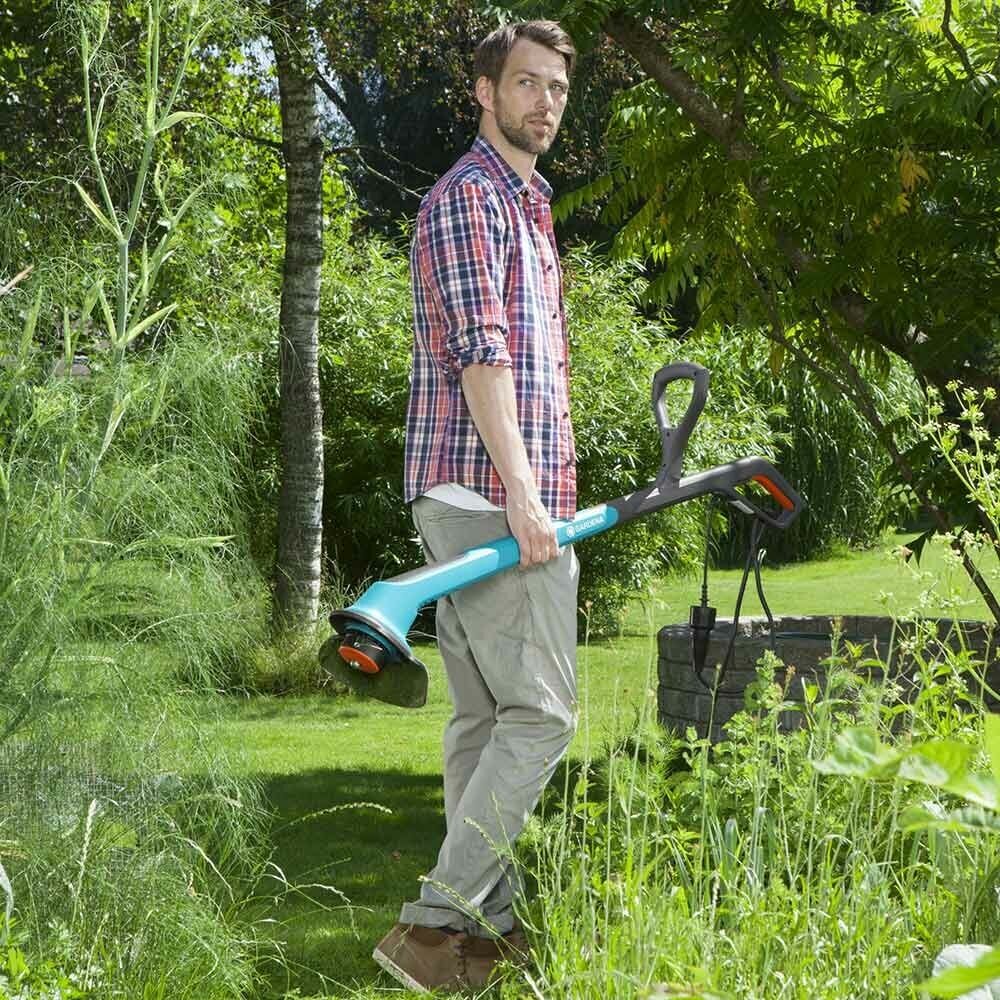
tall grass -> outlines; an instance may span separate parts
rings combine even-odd
[[[246,663],[262,640],[268,596],[266,585],[248,550],[251,512],[246,493],[254,479],[252,426],[265,397],[259,357],[238,344],[179,329],[161,350],[131,359],[122,375],[134,404],[93,484],[94,503],[87,518],[94,532],[105,541],[101,579],[91,586],[80,626],[85,637],[168,644],[174,650],[181,679],[198,688],[230,687],[244,684]]]
[[[244,995],[253,980],[255,943],[236,917],[263,864],[263,813],[255,786],[228,778],[229,765],[204,745],[184,703],[171,693],[180,686],[213,687],[240,674],[263,630],[266,587],[236,536],[245,534],[241,487],[250,440],[247,431],[260,390],[257,362],[203,336],[176,331],[170,345],[154,354],[103,355],[69,326],[70,351],[88,351],[90,373],[76,378],[59,372],[33,317],[51,314],[43,285],[18,333],[16,302],[6,301],[0,320],[5,367],[0,396],[3,441],[0,561],[0,857],[10,878],[23,947],[33,962],[56,957],[93,996],[222,998]]]
[[[841,775],[822,773],[811,763],[829,755],[843,726],[858,723],[874,728],[889,745],[906,744],[908,731],[924,729],[980,746],[980,714],[953,710],[956,688],[975,703],[974,685],[964,656],[936,664],[925,678],[919,701],[905,702],[893,677],[880,685],[864,679],[870,665],[856,662],[849,649],[831,661],[826,690],[810,685],[801,728],[788,732],[779,722],[786,705],[773,660],[762,662],[759,679],[747,692],[747,710],[728,724],[728,740],[718,746],[658,729],[647,716],[621,727],[550,795],[544,816],[533,824],[521,851],[526,874],[537,890],[523,918],[537,936],[537,969],[523,980],[505,983],[503,996],[543,996],[547,1000],[646,996],[770,998],[910,997],[944,942],[995,939],[1000,930],[1000,914],[984,905],[1000,861],[1000,843],[983,834],[937,830],[903,833],[898,820],[908,805],[946,799],[941,793],[896,782],[857,784]]]
[[[19,927],[36,955],[58,955],[88,987],[88,996],[226,998],[246,995],[254,980],[257,948],[251,928],[238,922],[240,908],[267,859],[259,791],[252,784],[227,778],[228,764],[198,736],[188,712],[159,693],[152,697],[134,691],[128,721],[109,715],[105,705],[51,717],[47,725],[33,728],[31,738],[8,743],[0,757],[0,792],[7,806],[2,829],[10,865]]]
[[[232,779],[228,762],[204,743],[181,690],[238,683],[263,630],[268,589],[249,555],[247,485],[253,478],[253,427],[266,392],[251,334],[209,319],[167,324],[172,310],[155,299],[156,276],[169,255],[172,227],[145,226],[144,178],[157,187],[157,210],[176,224],[191,201],[168,196],[155,169],[155,151],[170,118],[152,92],[141,145],[126,215],[106,220],[117,252],[67,283],[59,278],[60,266],[41,261],[31,280],[0,300],[0,769],[0,859],[9,878],[20,964],[30,963],[38,991],[65,979],[88,997],[220,999],[246,995],[255,980],[256,943],[239,916],[266,859],[261,795],[252,782]],[[113,76],[92,82],[110,117],[126,115],[134,91],[115,60],[99,59],[111,7],[90,3],[81,13],[81,54],[90,71]],[[163,6],[151,0],[143,51],[155,62],[160,31],[179,18],[184,53],[199,31],[197,3]],[[96,187],[106,194],[98,116],[88,107],[88,134]],[[8,960],[7,979],[25,978]]]

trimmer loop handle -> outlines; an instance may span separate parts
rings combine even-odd
[[[652,387],[652,408],[660,431],[662,451],[662,462],[657,477],[657,484],[669,480],[675,484],[681,479],[684,453],[690,435],[702,411],[708,396],[709,370],[700,365],[689,362],[678,362],[661,367],[654,376]],[[670,383],[680,379],[689,379],[693,382],[692,395],[686,411],[676,427],[671,425],[666,410],[664,397],[666,388]]]

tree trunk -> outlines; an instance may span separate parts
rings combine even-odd
[[[318,326],[322,249],[322,183],[323,155],[314,80],[315,70],[304,0],[271,0],[271,11],[275,21],[272,38],[278,74],[287,198],[285,246],[280,315],[279,359],[280,369],[281,478],[274,611],[274,626],[284,628],[313,624],[318,617],[322,548],[322,511],[324,476],[321,402],[318,365]]]

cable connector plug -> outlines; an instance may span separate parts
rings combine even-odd
[[[690,606],[689,621],[691,636],[691,661],[696,672],[700,675],[705,668],[709,639],[715,624],[717,611],[715,607],[709,606],[703,597],[702,603]]]

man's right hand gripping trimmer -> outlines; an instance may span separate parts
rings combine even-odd
[[[468,550],[451,561],[429,565],[371,585],[353,606],[332,612],[330,619],[336,633],[324,644],[319,653],[321,664],[337,680],[357,692],[403,707],[420,707],[426,703],[427,670],[410,649],[406,636],[422,606],[519,564],[520,552],[514,537],[506,536]],[[681,478],[685,446],[708,397],[709,370],[693,363],[678,363],[662,367],[653,378],[652,405],[662,439],[662,463],[655,481],[644,488],[607,503],[579,511],[572,520],[555,522],[559,546],[582,540],[652,512],[708,494],[718,495],[738,510],[780,530],[788,526],[803,508],[805,503],[769,461],[759,457],[748,457]],[[668,384],[680,378],[693,381],[692,398],[678,426],[670,426],[663,397]],[[740,490],[755,482],[774,502],[773,510],[762,507],[763,495]]]

